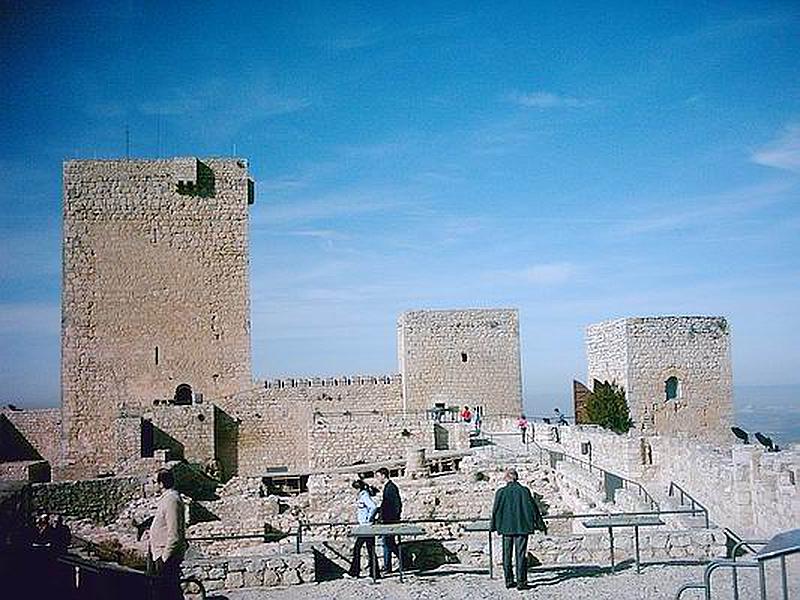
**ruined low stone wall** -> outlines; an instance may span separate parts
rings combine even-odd
[[[96,522],[106,524],[112,522],[128,503],[144,496],[144,486],[140,479],[135,477],[109,478],[37,484],[32,485],[32,506],[35,511],[59,514],[75,518],[86,518]]]
[[[301,584],[315,581],[314,557],[313,553],[300,553],[262,556],[225,557],[197,559],[185,561],[182,566],[182,578],[194,576],[201,581],[208,592],[224,589],[234,589],[246,587],[270,587]]]
[[[726,556],[726,538],[724,532],[718,529],[669,530],[660,528],[656,529],[641,528],[639,533],[640,555],[643,561],[664,561],[680,559],[707,559]],[[543,565],[556,564],[579,564],[584,563],[607,564],[609,560],[609,534],[592,532],[563,536],[554,536],[532,535],[529,542],[529,551],[540,560]],[[635,557],[633,531],[616,529],[614,533],[615,553],[615,561],[620,562]],[[496,548],[501,544],[494,544],[495,559],[502,561],[501,550]]]
[[[639,534],[641,562],[663,562],[685,560],[706,560],[726,556],[725,533],[718,529],[704,530],[651,530],[642,527]],[[404,556],[415,569],[433,569],[444,564],[458,564],[479,568],[487,568],[489,559],[488,533],[465,533],[461,530],[451,537],[421,538],[404,542]],[[534,534],[529,537],[528,552],[544,567],[556,565],[608,565],[610,561],[609,552],[609,538],[607,534],[593,532],[581,534],[553,535]],[[632,532],[618,529],[614,534],[616,563],[635,559],[634,537]],[[325,542],[326,548],[346,557],[351,550],[352,542],[343,539]],[[502,563],[502,538],[494,533],[492,548],[493,561],[497,570]],[[379,546],[378,555],[382,553]]]

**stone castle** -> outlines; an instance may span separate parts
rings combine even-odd
[[[706,560],[725,555],[736,535],[768,537],[794,526],[800,510],[800,445],[777,453],[755,444],[734,443],[730,432],[732,405],[729,327],[723,317],[684,316],[623,318],[590,325],[586,330],[587,382],[573,382],[576,425],[536,419],[523,443],[515,426],[523,406],[519,314],[515,309],[413,310],[400,315],[397,322],[397,372],[387,374],[253,380],[250,349],[248,218],[255,190],[244,160],[180,158],[165,160],[68,161],[64,166],[62,408],[39,410],[0,409],[0,538],[20,528],[35,514],[59,514],[92,544],[110,544],[144,560],[139,528],[154,511],[158,493],[150,482],[157,468],[172,468],[187,503],[187,532],[194,555],[183,562],[183,572],[211,590],[303,584],[348,556],[353,477],[369,480],[380,467],[390,468],[403,491],[403,518],[423,523],[428,538],[408,545],[414,568],[454,562],[478,569],[499,558],[499,545],[487,544],[485,532],[454,524],[487,518],[505,469],[513,465],[547,505],[549,535],[533,537],[529,549],[546,565],[602,564],[608,555],[607,534],[585,528],[582,517],[621,512],[661,516],[664,524],[641,534],[642,557],[658,561]],[[614,382],[624,390],[635,427],[623,436],[585,422],[585,403],[592,387]],[[619,554],[633,560],[634,534],[619,532]],[[481,436],[458,415],[465,404],[482,420]]]
[[[486,420],[513,417],[523,411],[518,311],[509,309],[413,311],[400,315],[397,328],[398,374],[254,381],[251,374],[249,295],[248,208],[254,201],[254,185],[244,160],[177,158],[162,160],[73,160],[64,164],[62,342],[62,411],[4,411],[0,418],[1,460],[34,479],[50,470],[57,480],[145,470],[158,452],[216,468],[225,479],[236,474],[256,476],[275,470],[306,471],[403,456],[409,448],[468,448],[463,431],[437,414],[468,404]],[[701,438],[723,439],[729,432],[731,413],[730,337],[725,319],[717,317],[625,318],[590,326],[587,331],[589,381],[614,381],[624,387],[636,427],[645,434],[679,432]]]

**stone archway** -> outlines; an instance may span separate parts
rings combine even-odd
[[[191,386],[188,384],[184,383],[177,386],[175,391],[174,398],[174,404],[181,405],[191,405],[193,401],[193,392]]]

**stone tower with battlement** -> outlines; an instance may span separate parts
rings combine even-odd
[[[730,353],[730,332],[725,318],[713,316],[667,316],[626,318],[602,322],[588,326],[586,333],[589,387],[596,381],[615,382],[624,388],[630,412],[636,428],[644,432],[687,435],[718,441],[729,439],[732,414],[732,377]]]
[[[522,394],[518,311],[509,309],[465,309],[461,310],[423,310],[406,312],[399,317],[397,338],[399,367],[402,377],[404,407],[408,410],[433,409],[436,405],[481,407],[486,414],[499,415],[518,415],[522,409]]]
[[[77,160],[64,163],[63,177],[62,403],[66,459],[99,472],[127,453],[118,446],[117,418],[122,411],[145,409],[158,400],[172,399],[184,403],[231,394],[251,385],[248,240],[248,205],[253,202],[253,185],[244,160],[177,158],[160,160]]]

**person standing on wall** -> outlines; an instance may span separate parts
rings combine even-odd
[[[472,413],[469,407],[470,406],[465,405],[460,415],[462,421],[466,423],[470,423],[472,419]]]
[[[147,573],[156,578],[156,597],[160,600],[176,600],[183,598],[180,587],[180,566],[186,550],[184,504],[178,492],[174,488],[175,484],[173,472],[163,469],[158,471],[156,480],[161,493],[149,532],[149,544]]]
[[[540,530],[546,533],[546,525],[529,489],[518,482],[518,472],[513,469],[508,469],[505,474],[506,485],[496,492],[491,519],[491,531],[496,531],[502,535],[502,552],[505,583],[507,588],[529,589],[527,581],[527,554],[528,536],[536,530]],[[516,581],[512,561],[512,554],[516,569]]]
[[[372,524],[378,508],[373,497],[378,491],[359,478],[352,483],[352,487],[357,490],[356,511],[358,525],[367,525]],[[361,549],[366,544],[368,553],[369,571],[373,579],[379,579],[377,557],[375,551],[375,537],[371,536],[366,537],[356,536],[351,564],[347,575],[356,578],[360,576],[361,564]]]
[[[525,414],[521,414],[517,422],[517,426],[521,433],[522,443],[525,444],[527,443],[527,432],[529,425],[528,421]]]
[[[380,512],[381,522],[385,524],[399,523],[401,518],[402,508],[402,500],[397,486],[390,478],[390,474],[388,468],[382,467],[376,473],[376,477],[379,483],[383,486],[382,499],[380,507]],[[383,537],[383,549],[384,571],[387,574],[392,572],[392,553],[400,557],[395,535],[387,535]]]

